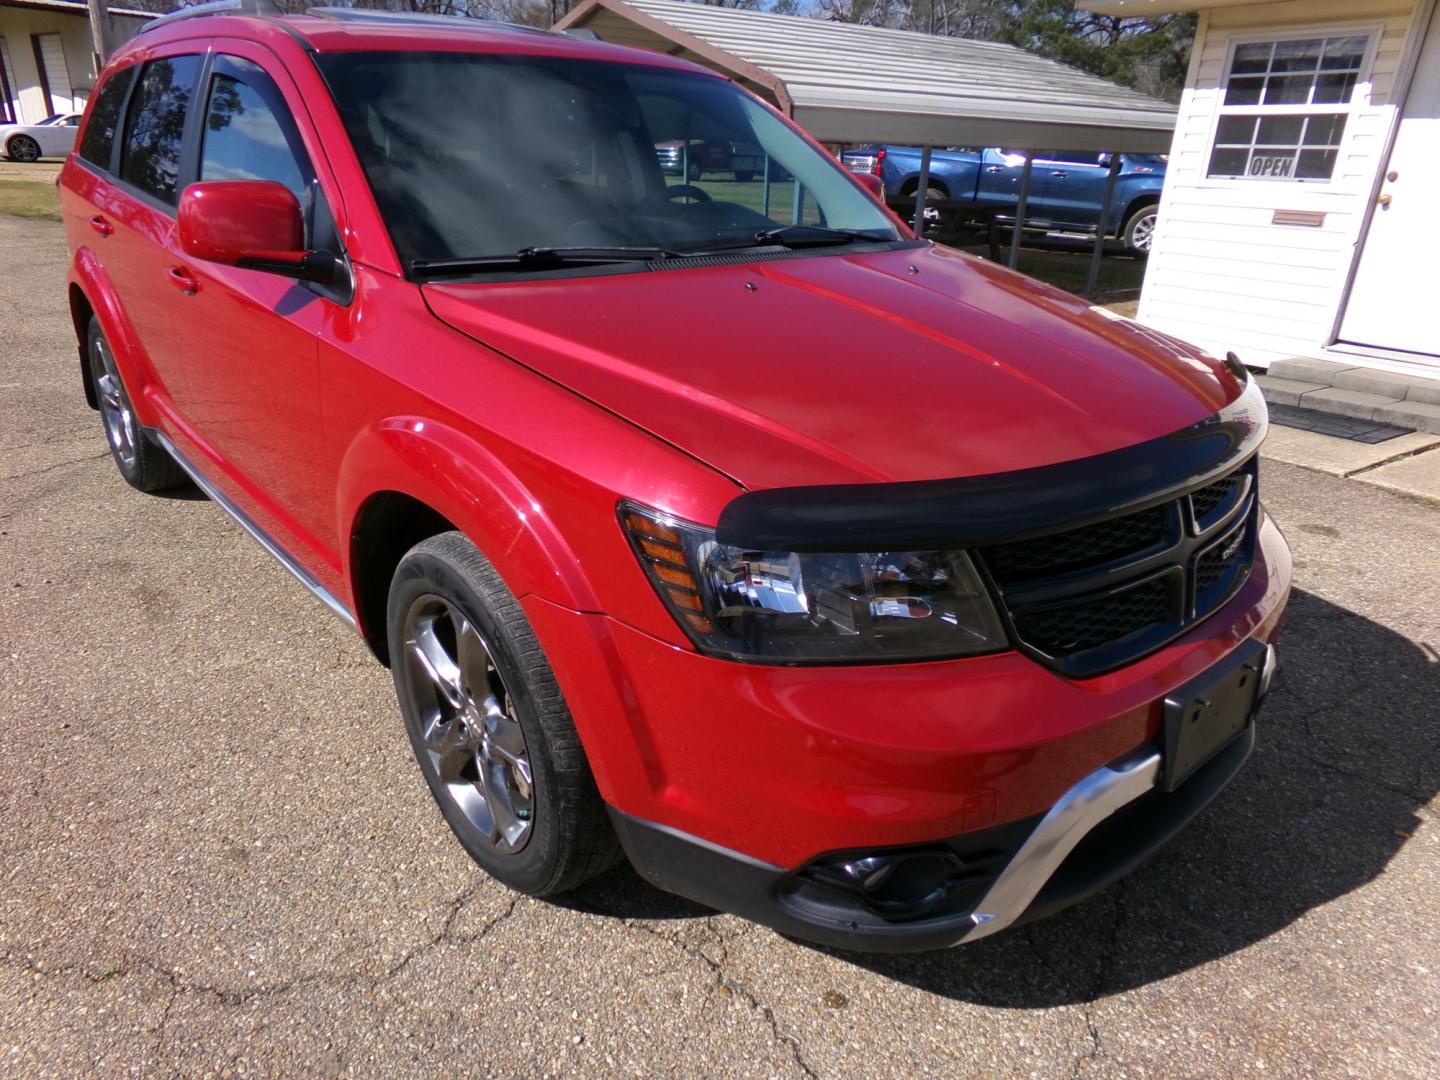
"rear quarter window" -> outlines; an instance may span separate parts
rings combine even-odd
[[[142,70],[127,113],[120,169],[121,179],[162,201],[173,205],[176,201],[181,152],[185,126],[198,75],[200,57],[187,55],[149,61]]]
[[[133,66],[113,71],[105,81],[94,101],[78,151],[80,157],[102,169],[110,170],[116,127],[123,102],[134,72]]]

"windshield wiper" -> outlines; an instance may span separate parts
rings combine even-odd
[[[867,230],[841,229],[812,225],[789,225],[760,230],[747,239],[686,249],[685,255],[700,255],[766,246],[781,246],[789,248],[836,246],[859,242],[886,243],[899,238],[888,230]]]
[[[761,230],[753,236],[756,244],[776,244],[792,248],[838,245],[856,242],[883,242],[895,239],[895,235],[875,235],[889,230],[866,230],[835,228],[816,225],[797,224]]]
[[[417,277],[433,277],[513,270],[533,270],[578,266],[650,261],[659,259],[680,257],[679,253],[665,248],[646,246],[530,246],[506,253],[437,260],[412,260],[410,270]]]

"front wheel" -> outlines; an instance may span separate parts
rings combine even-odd
[[[10,160],[21,163],[32,163],[38,160],[41,155],[41,150],[37,141],[26,135],[16,135],[10,139],[6,145],[6,152]]]
[[[510,887],[536,897],[568,891],[614,863],[620,851],[566,705],[552,671],[519,604],[488,561],[461,532],[449,532],[424,541],[405,554],[394,576],[388,599],[388,644],[397,696],[420,770],[448,825],[470,856],[494,877]]]
[[[1123,229],[1122,238],[1127,252],[1141,256],[1147,255],[1151,249],[1155,229],[1158,218],[1158,204],[1152,204],[1140,208],[1131,215]]]

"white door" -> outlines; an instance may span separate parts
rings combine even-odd
[[[71,112],[74,108],[74,99],[60,33],[45,33],[38,35],[40,55],[44,65],[45,80],[49,89],[51,114]]]
[[[1440,359],[1440,299],[1433,262],[1440,245],[1440,17],[1438,13],[1431,21],[1405,105],[1380,196],[1370,224],[1339,334],[1346,342],[1417,354],[1417,360]]]

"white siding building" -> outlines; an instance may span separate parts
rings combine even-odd
[[[82,110],[97,76],[87,5],[59,0],[0,0],[0,123],[34,124],[52,115]],[[112,48],[133,36],[154,14],[111,6],[109,20],[109,41]]]
[[[1157,230],[1139,308],[1139,321],[1259,366],[1297,357],[1440,378],[1440,23],[1435,0],[1081,0],[1081,6],[1101,13],[1135,15],[1201,8],[1198,32],[1177,120]]]

